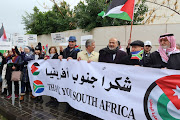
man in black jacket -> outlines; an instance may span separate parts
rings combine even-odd
[[[61,47],[60,50],[60,56],[57,58],[60,59],[62,61],[63,58],[68,60],[71,59],[77,59],[77,53],[80,52],[80,48],[79,50],[78,46],[76,46],[76,41],[77,41],[75,36],[70,36],[68,42],[69,40],[69,44],[67,48],[66,48],[62,51]],[[66,105],[66,109],[65,112],[67,112],[71,109],[73,108],[67,103]]]
[[[146,62],[146,66],[156,68],[164,68],[171,69],[180,70],[180,52],[177,48],[176,50],[176,40],[173,34],[163,34],[165,35],[161,35],[159,39],[159,45],[160,45],[158,50],[152,53],[151,54],[149,58]]]
[[[130,44],[131,48],[131,53],[129,53],[129,55],[121,59],[120,64],[132,65],[136,65],[143,66],[144,62],[143,64],[143,59],[135,57],[132,57],[132,54],[136,55],[133,53],[137,52],[138,53],[139,52],[140,54],[141,50],[142,52],[141,57],[143,57],[143,54],[142,56],[144,47],[144,42],[140,41],[141,40],[137,40],[135,41],[134,41]]]
[[[127,55],[124,51],[120,50],[119,49],[118,44],[118,40],[115,38],[111,38],[109,41],[109,43],[107,47],[100,50],[99,53],[99,62],[114,63],[119,63],[123,57],[127,56]]]
[[[76,40],[77,41],[75,36],[70,36],[68,42],[69,40],[69,44],[67,48],[66,48],[62,51],[60,51],[60,54],[59,59],[62,60],[63,58],[68,60],[71,59],[77,59],[77,53],[81,51],[80,50],[76,44]]]

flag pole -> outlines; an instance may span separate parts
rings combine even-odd
[[[128,47],[130,45],[132,36],[132,30],[134,17],[134,10],[133,11],[133,15],[132,19],[131,24],[130,37],[128,43]],[[134,7],[135,9],[135,0],[134,1]]]
[[[131,23],[131,27],[130,34],[130,41],[128,42],[131,42],[132,34],[133,21],[132,19]]]

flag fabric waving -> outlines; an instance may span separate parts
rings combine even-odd
[[[0,30],[0,41],[6,41],[7,39],[7,38],[3,25],[2,26]]]
[[[118,18],[123,20],[132,21],[133,19],[134,10],[134,6],[135,0],[112,0],[112,1],[106,13],[103,11],[97,15],[100,16],[104,17],[107,16],[113,18]]]
[[[42,51],[47,55],[48,48],[48,44],[47,43],[45,47],[44,45]]]

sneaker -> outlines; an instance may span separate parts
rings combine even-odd
[[[12,95],[10,95],[5,98],[10,99],[12,98]]]
[[[29,94],[31,97],[31,99],[35,99],[36,97],[32,95],[32,92],[29,93]]]
[[[20,101],[23,101],[24,100],[24,96],[22,95],[21,94]]]

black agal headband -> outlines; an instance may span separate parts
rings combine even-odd
[[[160,38],[168,36],[174,36],[174,34],[168,34],[164,35],[161,35]]]

